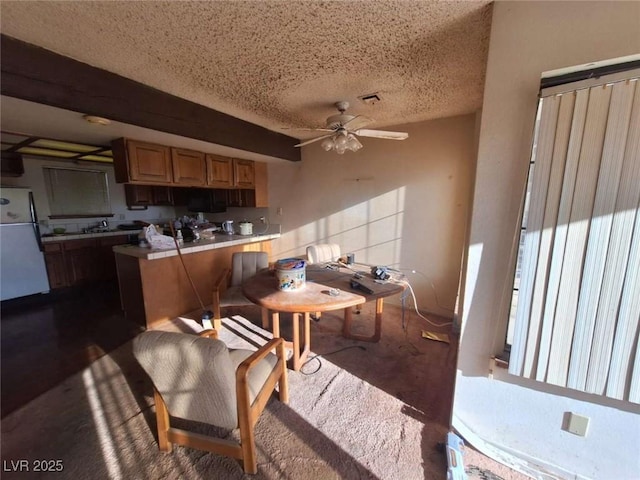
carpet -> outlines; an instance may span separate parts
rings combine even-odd
[[[270,400],[255,429],[258,454],[258,475],[246,476],[237,460],[177,446],[172,454],[158,452],[155,434],[155,421],[151,384],[133,357],[130,341],[7,417],[2,422],[2,479],[52,478],[59,479],[179,479],[241,479],[442,479],[446,478],[446,457],[434,446],[445,439],[446,427],[424,423],[421,412],[323,358],[321,369],[313,368],[313,374],[289,371],[290,403],[286,406],[274,398]],[[271,336],[242,317],[236,316],[225,321],[223,340],[233,347],[263,344]],[[199,325],[187,319],[181,319],[167,328],[184,331],[198,331]],[[237,438],[237,431],[225,432],[209,426],[197,425],[202,432]],[[53,471],[34,471],[38,467]]]

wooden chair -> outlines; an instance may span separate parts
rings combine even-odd
[[[245,473],[257,474],[257,464],[254,427],[277,384],[281,402],[288,403],[288,390],[285,349],[283,339],[275,338],[256,351],[244,350],[229,350],[223,342],[217,339],[217,332],[208,329],[199,336],[183,333],[155,331],[142,332],[134,341],[134,355],[153,382],[155,400],[159,450],[171,453],[173,443],[242,460]],[[240,443],[179,429],[171,426],[170,416],[213,425],[227,429],[240,428]]]
[[[222,327],[221,318],[222,320],[221,309],[225,307],[234,306],[253,305],[253,303],[244,296],[241,289],[242,282],[246,279],[254,275],[260,270],[268,267],[268,253],[262,252],[237,252],[232,255],[232,268],[223,270],[216,280],[214,280],[212,304],[213,318],[213,325],[214,329],[219,331]],[[263,326],[265,327],[263,317]]]
[[[307,259],[309,264],[328,263],[340,261],[341,251],[340,246],[337,244],[317,244],[308,246],[306,250]],[[321,316],[321,312],[317,312],[313,314],[313,318],[318,321]],[[360,304],[354,308],[359,315],[362,306]]]

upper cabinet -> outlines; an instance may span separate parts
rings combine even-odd
[[[254,162],[249,160],[233,159],[234,169],[234,186],[240,188],[255,188],[255,171]]]
[[[251,189],[255,188],[255,162],[249,160],[233,159],[211,154],[206,154],[207,172],[207,185],[216,188],[247,188]]]
[[[171,157],[173,168],[173,183],[182,186],[202,186],[206,185],[206,175],[205,153],[185,149],[171,148]]]
[[[207,179],[207,185],[216,188],[232,188],[234,179],[233,170],[233,163],[231,158],[224,157],[207,153],[206,157]]]
[[[192,187],[233,190],[240,189],[247,191],[234,194],[230,192],[226,195],[229,206],[267,206],[267,165],[249,160],[237,159],[185,149],[170,147],[122,138],[112,142],[116,182],[140,186],[149,185],[162,185],[168,187]],[[127,200],[129,205],[146,205],[161,204],[155,197],[156,191],[149,189],[128,189]],[[172,200],[169,196],[166,204],[171,204]]]
[[[171,151],[169,147],[143,142],[121,139],[111,142],[114,153],[114,169],[117,182],[125,183],[130,182],[169,184],[173,182],[171,155]]]

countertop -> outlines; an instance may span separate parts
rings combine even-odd
[[[91,238],[126,235],[133,234],[138,234],[143,230],[110,230],[112,231],[101,232],[83,233],[77,232],[79,233],[50,234],[46,234],[41,237],[42,242],[48,243],[49,242],[57,242],[69,240]]]
[[[201,239],[197,241],[184,243],[181,247],[180,250],[183,255],[209,250],[270,240],[280,238],[281,233],[269,233],[261,235],[257,234],[244,236],[238,235],[216,234],[213,239]],[[144,259],[151,260],[179,255],[176,248],[160,249],[145,248],[133,245],[119,245],[112,248],[115,253]],[[84,238],[85,234],[79,237]]]

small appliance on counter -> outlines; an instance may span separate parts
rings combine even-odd
[[[239,223],[240,231],[240,235],[252,235],[253,233],[253,225],[250,221],[243,220],[243,221]]]
[[[233,220],[227,220],[222,223],[222,230],[227,234],[232,235],[236,232],[234,232],[233,224]]]

